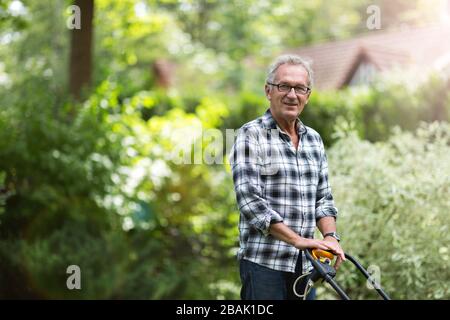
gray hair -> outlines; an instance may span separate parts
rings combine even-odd
[[[267,79],[266,77],[266,82],[273,82],[275,78],[275,74],[279,66],[284,64],[295,65],[300,65],[305,68],[308,74],[308,85],[311,89],[313,85],[313,73],[312,68],[310,62],[297,55],[290,54],[286,54],[280,56],[276,58],[270,66],[268,70]]]

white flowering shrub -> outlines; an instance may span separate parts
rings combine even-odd
[[[380,284],[393,299],[450,299],[449,231],[450,203],[450,125],[446,123],[422,124],[415,133],[397,131],[387,142],[373,143],[361,140],[353,132],[341,134],[341,138],[328,152],[330,167],[330,176],[335,199],[340,215],[338,219],[338,230],[343,239],[341,243],[346,252],[356,257],[366,268],[379,269]],[[365,279],[350,262],[345,262],[335,278],[353,299],[377,299],[377,293],[367,287]]]

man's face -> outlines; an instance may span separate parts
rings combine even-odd
[[[292,88],[289,92],[280,92],[276,86],[268,85],[266,83],[265,88],[266,95],[270,103],[270,108],[272,113],[276,119],[283,119],[289,122],[294,121],[303,110],[308,101],[310,93],[302,95],[303,94],[296,94]],[[296,86],[301,86],[308,87],[308,74],[304,67],[299,65],[282,64],[284,65],[279,66],[275,75],[274,84],[286,84],[293,87]]]

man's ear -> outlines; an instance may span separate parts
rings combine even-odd
[[[266,84],[265,87],[265,92],[266,96],[269,101],[271,100],[270,92],[270,88],[269,85]]]

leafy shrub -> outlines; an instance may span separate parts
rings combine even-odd
[[[450,121],[450,79],[431,74],[429,78],[412,86],[407,79],[389,79],[377,82],[369,87],[348,88],[343,90],[313,93],[309,103],[301,116],[304,123],[314,128],[320,132],[326,145],[331,145],[335,140],[332,136],[335,125],[344,122],[351,122],[361,138],[374,142],[387,140],[390,136],[394,127],[398,126],[404,130],[413,131],[417,129],[421,121],[431,122],[436,121]]]
[[[370,265],[378,266],[381,272],[381,286],[395,299],[448,299],[450,295],[450,280],[448,244],[450,240],[448,225],[448,211],[450,207],[449,193],[450,189],[450,125],[445,123],[424,124],[414,133],[395,130],[395,134],[385,142],[373,143],[360,140],[354,132],[340,139],[329,152],[331,175],[336,203],[340,211],[338,228],[343,237],[342,245],[344,249],[361,260],[366,267]],[[357,270],[348,261],[336,277],[354,298],[375,298],[376,294],[367,289],[365,283]]]
[[[4,185],[5,175],[5,173],[1,171],[0,172],[0,214],[2,213],[4,209],[3,209],[6,199],[6,189]]]
[[[235,245],[237,216],[232,193],[228,192],[231,179],[222,166],[196,165],[176,165],[166,158],[176,145],[171,133],[190,124],[196,127],[212,128],[219,125],[227,110],[221,102],[211,98],[200,99],[194,113],[188,113],[177,107],[172,107],[162,115],[153,115],[150,120],[143,119],[141,106],[153,108],[157,105],[150,99],[158,96],[148,92],[142,92],[121,101],[118,89],[113,83],[103,82],[85,103],[75,105],[67,104],[61,109],[54,108],[59,102],[45,91],[45,83],[29,81],[35,95],[29,99],[21,99],[20,90],[12,89],[5,108],[0,110],[0,170],[5,173],[5,190],[12,195],[6,199],[5,210],[0,216],[0,280],[2,284],[0,298],[131,298],[142,299],[234,297],[236,274],[228,271],[236,265],[231,250]],[[82,276],[82,291],[68,290],[66,286],[66,270],[69,265],[80,265]]]

